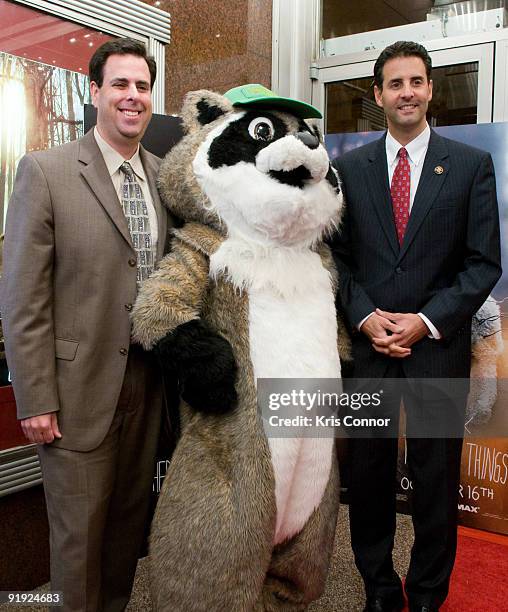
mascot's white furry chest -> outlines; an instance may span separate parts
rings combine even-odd
[[[276,247],[256,247],[230,237],[209,260],[211,277],[223,272],[236,287],[249,291],[249,328],[250,352],[255,378],[339,378],[340,364],[337,345],[337,328],[334,298],[329,272],[323,267],[320,256],[308,249]],[[269,438],[276,486],[277,517],[275,543],[279,543],[300,531],[321,499],[328,481],[333,451],[333,438]]]

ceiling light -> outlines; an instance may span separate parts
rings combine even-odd
[[[69,41],[70,43],[74,43],[76,42],[76,38],[72,37],[74,38],[70,38]]]
[[[92,47],[94,43],[93,42],[89,42],[88,45],[90,47]]]
[[[85,33],[84,38],[88,38],[92,35],[89,34],[86,34]]]

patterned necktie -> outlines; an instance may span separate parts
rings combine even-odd
[[[391,194],[393,211],[395,223],[399,244],[400,246],[403,240],[409,218],[410,200],[410,167],[406,149],[403,147],[398,151],[399,161],[393,173],[391,188]]]
[[[133,247],[137,254],[137,283],[138,285],[150,275],[154,268],[154,251],[153,247],[147,208],[141,187],[129,162],[125,162],[119,167],[125,176],[124,182],[122,186],[122,205],[127,222],[132,241]]]

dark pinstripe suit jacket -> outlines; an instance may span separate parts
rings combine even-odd
[[[494,172],[490,154],[432,133],[402,247],[398,244],[392,210],[385,147],[385,137],[350,152],[333,162],[340,175],[346,203],[345,219],[331,244],[339,271],[339,299],[352,328],[377,307],[392,312],[423,312],[444,336],[440,341],[424,338],[413,346],[411,357],[401,360],[405,375],[409,377],[468,377],[470,368],[470,328],[472,316],[487,297],[501,274],[499,224]],[[382,377],[391,359],[375,352],[365,334],[353,333],[354,376]]]

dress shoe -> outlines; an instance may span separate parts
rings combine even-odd
[[[363,612],[399,612],[403,610],[404,606],[404,602],[403,598],[392,598],[375,597],[367,599],[366,605]]]

